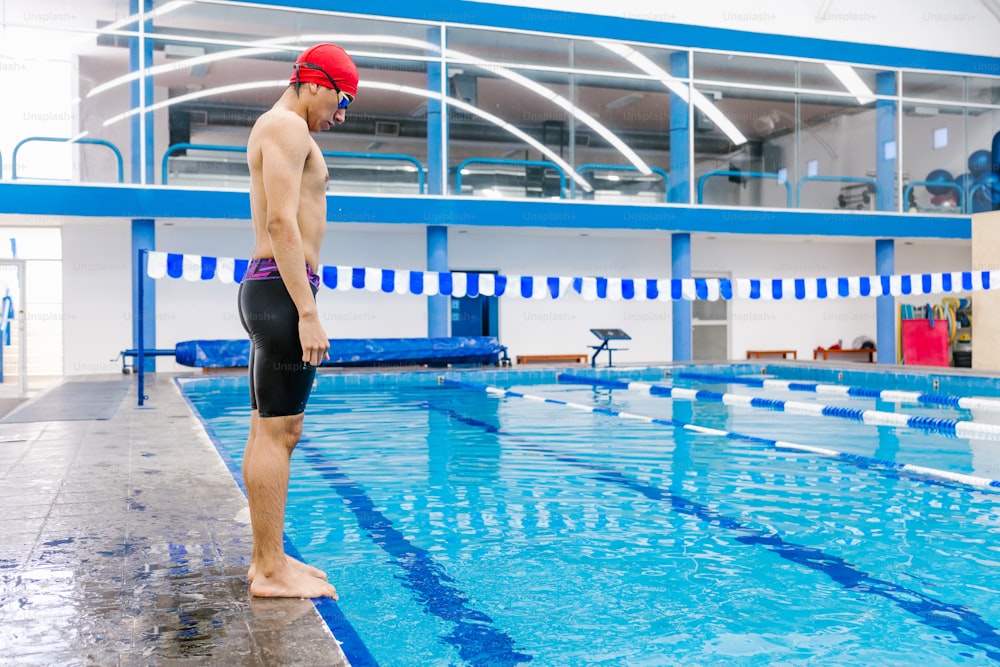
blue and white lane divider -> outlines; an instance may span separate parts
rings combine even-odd
[[[981,397],[965,397],[950,395],[894,390],[882,390],[864,387],[771,379],[737,377],[728,375],[699,373],[683,371],[675,374],[677,378],[698,380],[707,382],[728,383],[775,390],[800,391],[831,395],[878,399],[898,403],[915,403],[932,406],[961,408],[969,410],[1000,411],[1000,400]]]
[[[662,419],[604,408],[522,393],[493,386],[442,379],[441,385],[480,391],[500,397],[520,398],[525,400],[558,405],[603,415],[684,429],[693,432],[762,444],[775,449],[796,451],[846,461],[859,466],[880,466],[900,473],[950,482],[1000,492],[1000,481],[967,474],[896,462],[814,446],[775,440],[670,420]]]
[[[820,404],[772,399],[643,383],[600,379],[563,373],[557,376],[560,382],[624,389],[685,400],[722,403],[729,406],[739,406],[780,411],[790,414],[837,417],[876,426],[907,427],[969,439],[981,439],[1000,440],[1000,424],[987,424],[970,421],[919,416],[890,412],[824,405]]]

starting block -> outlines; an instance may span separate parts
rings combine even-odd
[[[591,366],[596,368],[596,359],[602,351],[608,351],[608,366],[612,367],[612,352],[615,351],[627,350],[629,348],[610,348],[609,342],[615,340],[631,340],[631,337],[621,329],[589,329],[593,334],[602,341],[600,345],[591,345],[590,347],[595,350],[591,359]]]

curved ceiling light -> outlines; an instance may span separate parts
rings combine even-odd
[[[592,186],[554,151],[516,127],[493,115],[461,100],[446,96],[447,103],[484,119],[494,124],[517,137],[540,152],[557,165],[588,193],[593,190]],[[180,103],[211,96],[256,89],[288,86],[288,80],[264,80],[218,87],[195,92],[168,99],[143,108],[132,109],[108,119],[103,123],[104,128],[139,113],[155,111]],[[439,92],[402,85],[380,82],[369,82],[361,81],[358,88],[379,89],[441,100],[442,96]]]
[[[710,119],[730,140],[735,145],[745,144],[748,140],[730,120],[723,114],[721,110],[693,86],[689,88],[688,84],[680,81],[644,55],[627,45],[615,42],[597,41],[595,43],[620,56],[628,61],[647,74],[658,79],[672,92],[682,99],[685,103],[690,102]]]
[[[245,48],[193,57],[179,61],[172,62],[147,68],[143,71],[137,70],[110,80],[96,86],[86,93],[85,98],[90,98],[101,93],[137,79],[144,75],[151,76],[227,59],[271,53],[283,49],[269,48]]]
[[[154,111],[180,103],[211,96],[234,92],[273,87],[288,87],[288,80],[282,79],[280,80],[265,80],[229,85],[198,91],[172,98],[144,107],[134,108],[105,120],[102,126],[107,127],[122,120],[141,113]]]
[[[588,193],[594,189],[583,176],[578,173],[555,152],[515,126],[494,115],[464,101],[450,96],[445,96],[448,105],[456,107],[485,119],[517,137],[543,154],[552,162],[556,164]],[[432,99],[442,100],[442,96],[437,92],[403,85],[379,82],[362,82],[361,87],[392,91],[422,96]]]
[[[441,53],[438,46],[426,41],[389,35],[348,35],[310,34],[292,37],[274,38],[251,42],[249,47],[198,56],[149,68],[144,71],[146,75],[154,76],[162,73],[227,59],[296,49],[281,45],[303,43],[331,42],[345,44],[352,43],[387,44]],[[445,54],[486,70],[520,85],[554,103],[591,128],[616,149],[644,175],[650,175],[653,171],[633,150],[605,126],[568,100],[542,85],[508,69],[462,52],[446,49]],[[135,71],[101,84],[87,93],[87,98],[141,77],[144,72]]]
[[[876,101],[875,95],[868,87],[854,68],[849,65],[827,62],[825,66],[856,99],[859,104],[866,105]]]
[[[644,175],[652,175],[652,170],[633,150],[606,127],[583,110],[550,89],[516,72],[462,52],[446,49],[446,57],[462,60],[464,64],[470,64],[495,74],[518,84],[554,103],[591,128],[616,149]]]
[[[95,87],[88,92],[86,98],[91,97],[139,78],[143,75],[151,76],[230,59],[260,55],[285,51],[291,51],[297,54],[301,50],[300,46],[286,46],[303,42],[311,43],[328,41],[336,43],[363,43],[386,44],[424,49],[434,46],[427,42],[388,35],[326,35],[306,35],[291,37],[273,38],[251,42],[252,46],[196,56],[147,68],[143,72],[137,70],[110,80]]]

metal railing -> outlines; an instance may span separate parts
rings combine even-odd
[[[930,181],[914,181],[907,184],[904,189],[903,196],[903,202],[904,212],[908,207],[912,191],[914,187],[921,186],[944,187],[954,189],[958,194],[960,201],[960,208],[962,213],[972,213],[972,198],[981,190],[986,187],[982,184],[975,184],[971,186],[966,190],[956,183],[952,182]]]
[[[11,180],[17,180],[17,155],[22,146],[30,142],[43,142],[72,143],[98,145],[104,146],[112,150],[116,157],[117,161],[117,179],[119,183],[124,183],[124,164],[122,154],[118,148],[110,142],[105,140],[84,137],[75,139],[71,138],[52,137],[42,136],[35,136],[22,139],[13,149],[11,169]]]
[[[414,164],[417,177],[419,194],[425,194],[425,171],[421,162],[413,156],[402,154],[390,154],[330,151],[321,151],[324,157],[403,161]],[[168,147],[163,156],[161,166],[161,184],[166,185],[169,179],[169,159],[175,153],[181,150],[193,150],[246,153],[246,146],[231,146],[210,144],[178,143]]]
[[[711,177],[720,176],[765,179],[771,179],[785,185],[787,193],[787,207],[792,209],[792,192],[791,185],[780,173],[758,172],[731,170],[713,170],[702,175],[699,179],[697,193],[697,204],[703,204],[704,187],[705,181]]]
[[[635,165],[621,165],[595,164],[587,163],[576,168],[576,172],[582,175],[585,171],[640,171]],[[670,186],[670,179],[668,173],[660,167],[649,167],[652,172],[658,174],[663,178],[665,186],[664,202],[669,202]],[[575,181],[573,186],[573,195],[575,199]]]
[[[566,199],[566,184],[567,180],[566,175],[560,166],[553,162],[547,161],[503,159],[499,158],[485,158],[473,157],[465,160],[459,164],[456,170],[456,183],[455,188],[457,194],[461,195],[462,191],[462,172],[469,164],[488,164],[507,165],[531,167],[551,168],[558,174],[560,182],[560,198]]]
[[[802,177],[796,186],[795,203],[795,207],[799,209],[801,202],[801,190],[803,185],[808,182],[823,182],[860,183],[869,185],[877,198],[880,194],[878,185],[875,179],[867,177],[837,176],[828,176],[815,175]]]

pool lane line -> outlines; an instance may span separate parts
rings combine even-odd
[[[950,633],[959,643],[982,650],[993,660],[1000,661],[1000,633],[977,613],[965,606],[948,603],[865,572],[841,557],[829,554],[817,548],[786,541],[779,533],[750,527],[708,506],[632,478],[615,469],[570,456],[537,444],[525,438],[502,431],[499,427],[461,414],[450,408],[438,407],[429,403],[428,408],[445,414],[462,423],[485,430],[524,448],[541,453],[558,461],[594,472],[596,480],[621,486],[654,501],[667,502],[673,511],[693,517],[709,525],[737,533],[735,540],[743,544],[761,546],[784,559],[822,573],[846,590],[860,595],[869,594],[884,598],[917,617],[921,622],[938,630]],[[476,387],[465,383],[458,383],[470,388]]]
[[[877,389],[855,386],[771,379],[738,377],[729,375],[700,373],[681,371],[674,376],[683,379],[703,380],[707,382],[741,384],[754,387],[777,390],[800,391],[831,395],[879,399],[889,402],[916,403],[928,406],[961,408],[968,410],[1000,411],[1000,400],[982,397],[965,397],[952,395],[895,390]]]
[[[313,598],[312,600],[320,616],[326,624],[336,642],[352,667],[378,667],[378,663],[374,658],[358,633],[345,616],[336,601],[331,598]],[[229,471],[245,498],[246,491],[240,468],[236,463],[212,428],[210,424],[201,414],[185,391],[180,377],[174,379],[179,392],[191,412],[200,423],[204,431],[214,446],[220,458]],[[283,543],[286,554],[302,562],[306,562],[287,534],[283,532]]]
[[[905,475],[942,481],[994,491],[1000,491],[1000,481],[967,474],[896,462],[809,445],[771,439],[652,417],[527,394],[492,386],[442,379],[442,386],[455,386],[501,396],[505,396],[558,405],[603,415],[684,429],[693,432],[762,444],[775,449],[796,451],[846,461],[858,466],[867,468],[871,466],[886,468]]]
[[[406,582],[403,586],[413,591],[415,600],[429,613],[454,626],[452,633],[439,639],[457,648],[461,659],[469,664],[486,664],[506,667],[532,661],[534,656],[516,651],[513,638],[493,625],[493,620],[486,614],[472,608],[468,596],[454,585],[455,581],[428,551],[411,543],[375,505],[359,484],[350,479],[320,448],[303,438],[298,447],[312,467],[344,501],[357,520],[359,527],[368,535],[372,542],[392,558],[391,563],[403,569]]]
[[[727,405],[770,410],[805,416],[823,416],[845,419],[873,426],[907,427],[962,438],[1000,440],[1000,424],[985,424],[972,421],[917,416],[900,413],[825,405],[813,403],[754,397],[735,394],[635,382],[601,379],[565,373],[560,373],[556,378],[561,382],[623,389],[676,399],[720,403]]]

